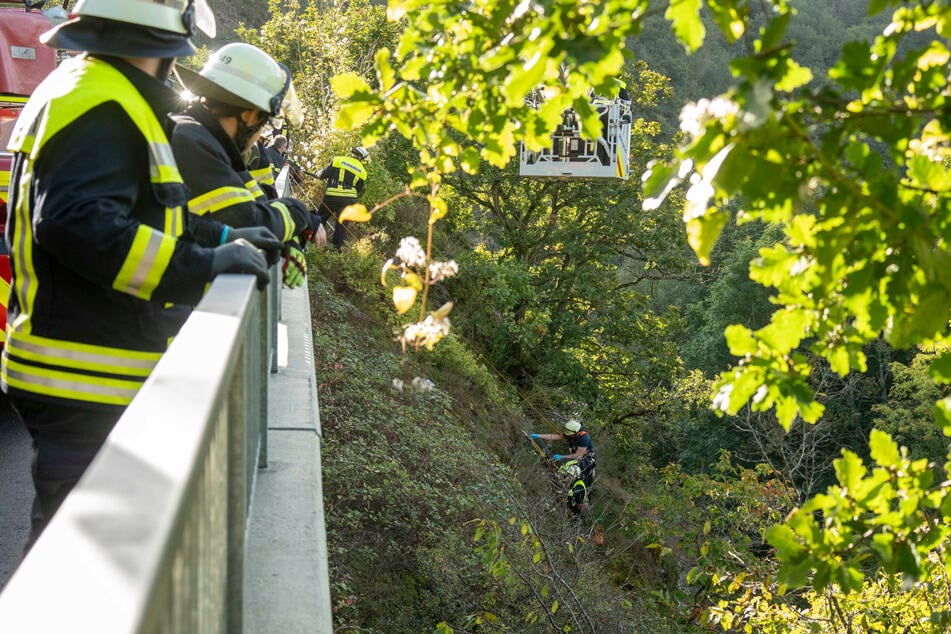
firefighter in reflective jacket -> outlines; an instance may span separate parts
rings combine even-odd
[[[265,52],[249,44],[233,43],[224,46],[212,55],[199,73],[180,67],[175,72],[183,85],[200,99],[188,107],[184,114],[174,116],[175,126],[171,139],[172,148],[186,185],[190,191],[189,210],[197,215],[206,215],[234,227],[265,226],[286,244],[289,252],[285,264],[285,283],[292,288],[303,283],[305,263],[301,245],[314,238],[318,243],[326,241],[320,218],[296,198],[284,197],[270,200],[248,170],[244,157],[261,135],[265,126],[272,118],[281,117],[297,127],[303,123],[302,111],[291,82],[289,70],[276,62]]]
[[[275,187],[275,183],[276,175],[273,166],[270,161],[266,143],[262,137],[257,140],[250,149],[246,163],[250,174],[269,199],[273,199],[278,197]]]
[[[264,229],[229,232],[217,222],[189,223],[186,212],[186,193],[161,121],[178,96],[163,83],[175,57],[195,52],[189,38],[197,21],[213,32],[213,16],[202,0],[168,0],[161,4],[144,0],[79,0],[73,10],[74,18],[43,34],[42,41],[53,47],[87,52],[65,62],[36,89],[15,126],[8,149],[14,153],[6,240],[11,253],[12,287],[7,342],[0,365],[0,381],[33,438],[35,492],[30,545],[84,471],[127,405],[150,374],[181,322],[181,312],[170,305],[198,303],[207,284],[219,273],[252,273],[261,285],[267,282],[267,261],[260,250],[241,237],[254,238],[259,246],[280,249],[278,241]]]
[[[576,514],[580,514],[588,509],[588,486],[581,474],[581,469],[577,460],[571,460],[561,465],[558,470],[566,496],[566,504],[569,510]]]
[[[346,229],[337,219],[344,208],[356,202],[363,191],[367,177],[367,172],[363,162],[369,162],[369,153],[364,147],[353,147],[350,156],[335,156],[329,165],[318,174],[319,178],[327,181],[327,187],[324,193],[320,214],[324,222],[331,216],[336,220],[336,226],[332,239],[332,243],[335,248],[340,248],[343,244],[346,234]]]

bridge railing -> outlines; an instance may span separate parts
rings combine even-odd
[[[256,468],[266,460],[268,374],[275,365],[276,297],[281,284],[275,267],[268,293],[258,292],[250,276],[219,276],[181,330],[84,475],[0,595],[0,630],[12,632],[183,633],[241,633],[245,540],[249,503]]]

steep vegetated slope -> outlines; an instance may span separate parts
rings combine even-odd
[[[210,5],[215,14],[217,27],[217,36],[213,42],[207,40],[203,35],[199,34],[196,39],[199,44],[213,49],[223,44],[237,39],[233,31],[242,24],[247,27],[255,28],[265,23],[270,16],[269,0],[209,0]]]
[[[549,631],[572,625],[571,631],[626,632],[676,632],[688,630],[668,625],[647,602],[612,585],[613,574],[607,565],[625,548],[618,542],[595,546],[589,524],[571,519],[521,431],[530,425],[513,393],[459,341],[450,337],[429,354],[401,356],[392,336],[394,322],[379,286],[378,255],[368,239],[343,252],[311,253],[310,284],[314,332],[314,349],[323,436],[324,497],[327,520],[336,632]],[[411,386],[417,377],[424,384],[421,390]]]

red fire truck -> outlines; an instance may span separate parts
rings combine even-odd
[[[16,118],[32,92],[47,75],[57,66],[57,51],[39,43],[39,35],[51,27],[51,20],[40,11],[32,10],[31,3],[25,2],[16,7],[7,3],[0,3],[0,232],[6,229],[8,190],[12,157],[6,149]],[[6,317],[11,275],[8,255],[4,241],[0,241],[0,347],[5,340]]]

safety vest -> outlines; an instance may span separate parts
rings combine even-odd
[[[358,198],[358,185],[367,178],[367,171],[361,162],[356,158],[345,156],[335,156],[329,168],[328,185],[324,195],[351,198]]]
[[[7,328],[7,340],[0,367],[0,379],[6,392],[94,404],[124,406],[129,404],[162,355],[162,305],[148,301],[168,268],[179,236],[183,233],[185,189],[163,128],[147,102],[124,75],[108,63],[83,56],[67,60],[40,85],[18,119],[8,149],[20,155],[21,164],[12,181],[18,191],[11,192],[9,213],[13,228],[11,238],[11,257],[14,271],[13,292],[18,308]],[[53,288],[52,273],[59,264],[34,239],[29,185],[34,165],[49,140],[90,110],[108,101],[119,103],[147,142],[151,183],[155,200],[148,199],[131,243],[116,247],[124,259],[111,284],[114,294],[101,287],[81,287],[80,283]],[[67,339],[46,321],[55,291],[57,317],[76,315]],[[102,345],[104,337],[123,345]],[[97,303],[84,296],[95,294]]]

